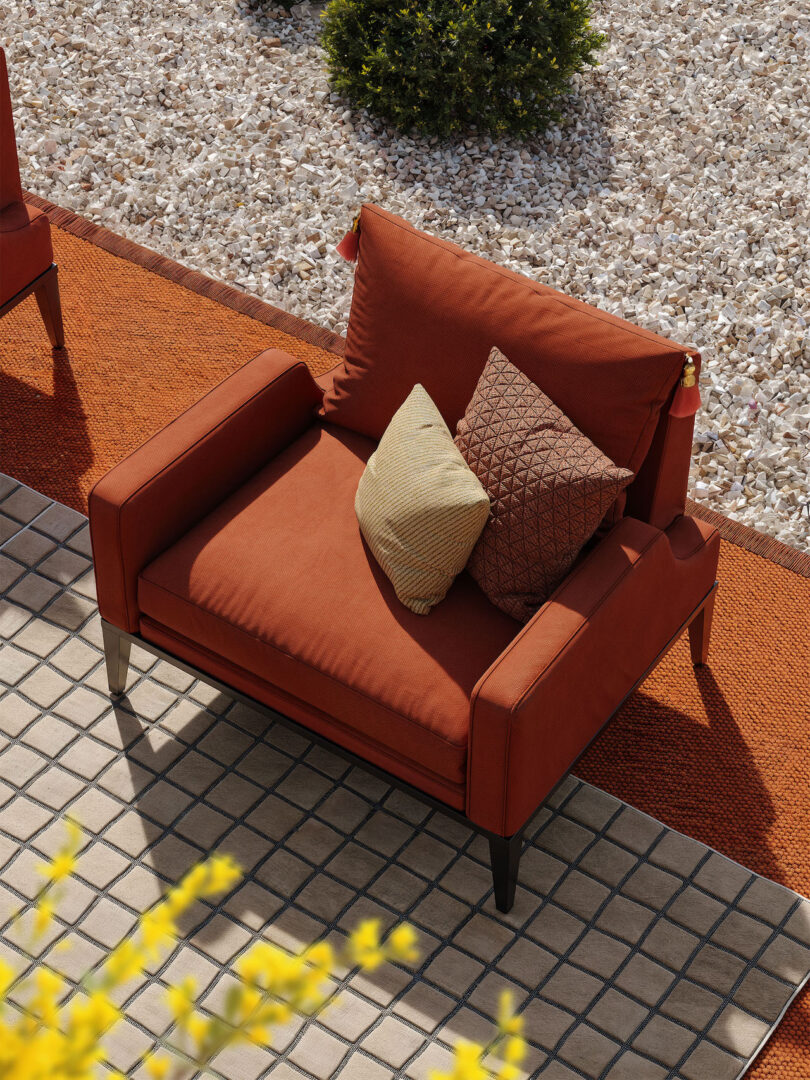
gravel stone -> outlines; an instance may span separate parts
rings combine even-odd
[[[604,0],[593,21],[611,38],[599,67],[576,78],[563,125],[525,143],[473,135],[451,142],[403,135],[353,109],[329,90],[319,38],[319,4],[299,3],[290,14],[260,1],[123,0],[112,7],[79,0],[62,4],[57,27],[48,4],[6,0],[0,20],[8,50],[24,184],[31,190],[179,261],[337,331],[346,329],[353,270],[334,253],[360,202],[368,199],[493,260],[702,351],[705,360],[691,489],[696,500],[800,548],[810,545],[810,334],[807,327],[810,254],[810,14],[806,6],[787,0],[651,0]]]

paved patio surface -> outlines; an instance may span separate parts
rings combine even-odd
[[[203,1005],[216,1012],[228,986],[227,966],[259,936],[295,951],[323,935],[336,939],[366,916],[379,917],[386,926],[406,919],[419,929],[422,958],[415,971],[392,965],[372,975],[344,972],[340,1000],[317,1021],[293,1023],[277,1034],[273,1053],[253,1047],[220,1055],[214,1066],[228,1080],[424,1078],[450,1062],[449,1049],[460,1037],[488,1041],[501,988],[512,990],[532,1045],[526,1073],[550,1080],[734,1080],[742,1074],[810,972],[810,903],[573,777],[542,810],[533,826],[514,910],[506,917],[494,910],[485,843],[463,827],[178,670],[134,648],[126,696],[113,706],[107,694],[86,521],[80,514],[0,476],[0,928],[0,954],[19,967],[25,918],[11,925],[42,883],[36,866],[63,841],[63,815],[76,815],[86,831],[86,844],[55,928],[40,950],[42,959],[70,979],[98,963],[167,885],[214,848],[232,852],[246,870],[244,882],[218,906],[199,904],[184,927],[188,936],[176,953],[122,998],[127,1018],[110,1037],[110,1062],[129,1075],[142,1076],[139,1060],[170,1027],[163,985],[192,973],[205,990]]]

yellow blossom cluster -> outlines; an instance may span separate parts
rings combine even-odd
[[[243,876],[237,864],[227,855],[214,855],[188,872],[157,904],[141,916],[133,931],[113,949],[102,965],[75,988],[43,962],[19,979],[12,967],[0,959],[0,1080],[92,1080],[106,1056],[101,1042],[123,1015],[113,1000],[114,992],[166,957],[180,943],[178,920],[194,903],[227,894]],[[312,1017],[334,1000],[335,972],[338,967],[374,969],[387,962],[414,963],[418,958],[416,934],[409,925],[397,926],[385,936],[378,920],[367,920],[356,929],[338,952],[326,941],[317,942],[296,956],[267,941],[256,942],[237,960],[221,1016],[200,1010],[193,978],[168,988],[167,1001],[175,1022],[173,1044],[163,1042],[143,1060],[146,1072],[154,1080],[169,1080],[192,1064],[203,1069],[225,1048],[242,1042],[270,1046],[273,1030],[296,1015]],[[487,1080],[494,1075],[481,1064],[486,1055],[499,1051],[498,1080],[516,1080],[525,1048],[518,1019],[511,1015],[511,1004],[504,999],[496,1038],[489,1048],[467,1043],[457,1047],[454,1072],[445,1076],[436,1073],[433,1080]],[[70,821],[65,846],[41,869],[45,882],[34,901],[33,945],[51,929],[65,880],[74,873],[83,835],[79,826]],[[108,1072],[109,1080],[125,1080],[118,1072]]]
[[[520,1068],[527,1051],[527,1045],[523,1035],[523,1018],[514,1014],[512,997],[507,991],[500,996],[497,1034],[488,1046],[463,1042],[455,1047],[453,1069],[450,1073],[432,1071],[430,1080],[498,1080],[518,1080],[523,1075]],[[493,1072],[483,1064],[487,1058],[498,1058],[497,1072]]]

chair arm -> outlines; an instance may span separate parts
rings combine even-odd
[[[142,569],[314,422],[314,408],[322,396],[305,364],[278,350],[266,350],[230,376],[105,475],[95,486],[89,495],[89,514],[100,614],[119,628],[132,632],[138,630],[137,581]]]
[[[467,815],[478,825],[507,837],[520,829],[670,642],[715,583],[720,538],[709,524],[682,515],[664,532],[630,517],[621,520],[575,569],[480,679],[471,696]]]

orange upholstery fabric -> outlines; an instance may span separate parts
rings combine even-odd
[[[22,195],[10,92],[5,51],[0,46],[0,210],[13,202],[22,202]]]
[[[142,569],[312,423],[312,411],[321,395],[306,365],[278,350],[267,350],[242,367],[103,477],[90,493],[89,511],[100,614],[121,629],[138,630],[137,579]]]
[[[54,260],[48,219],[42,212],[22,202],[13,202],[0,211],[0,305],[5,303],[47,270]]]
[[[47,270],[53,260],[49,222],[41,212],[23,204],[5,52],[0,47],[0,307]]]
[[[379,207],[364,205],[360,222],[360,249],[348,330],[344,369],[336,372],[333,387],[324,400],[325,418],[377,439],[415,383],[422,382],[452,430],[464,412],[493,345],[497,346],[566,413],[573,423],[619,466],[638,472],[650,445],[659,415],[683,370],[683,347],[464,251],[450,243],[421,233]]]
[[[593,738],[714,583],[719,552],[719,534],[707,523],[686,516],[678,518],[665,533],[635,519],[625,518],[585,557],[478,683],[472,697],[467,813],[475,823],[505,835],[515,832]]]
[[[386,766],[401,776],[400,759],[464,792],[466,772],[470,696],[473,685],[515,635],[518,624],[495,609],[465,574],[455,581],[446,598],[426,617],[411,612],[398,601],[391,584],[364,543],[354,512],[354,494],[374,442],[343,429],[314,425],[142,572],[138,593],[139,608],[150,621],[141,624],[147,638],[155,622],[334,718],[332,737],[340,742],[346,730],[395,759]]]

